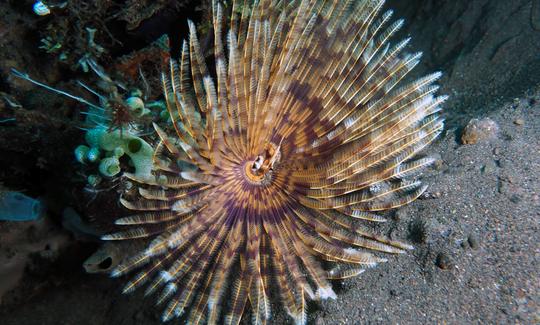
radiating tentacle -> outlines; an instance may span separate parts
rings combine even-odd
[[[123,175],[138,188],[119,202],[134,214],[122,216],[114,222],[120,229],[102,237],[107,240],[150,238],[146,250],[118,264],[112,275],[120,276],[139,269],[125,287],[126,293],[145,285],[147,294],[157,293],[157,300],[164,308],[162,319],[167,320],[186,314],[189,324],[239,324],[246,308],[251,308],[252,324],[267,324],[271,318],[270,299],[274,292],[296,324],[306,324],[306,299],[335,298],[331,280],[357,276],[366,269],[386,261],[385,254],[400,254],[412,249],[411,245],[376,233],[363,223],[386,221],[384,211],[409,203],[419,197],[426,189],[419,179],[420,173],[435,160],[420,153],[443,131],[443,120],[437,115],[447,96],[437,96],[439,72],[410,81],[405,81],[420,59],[421,53],[405,53],[410,39],[389,43],[403,25],[403,20],[392,21],[392,11],[382,12],[385,0],[254,0],[233,0],[232,6],[226,7],[216,1],[212,1],[214,52],[214,64],[207,65],[194,23],[189,22],[189,39],[183,42],[180,59],[169,61],[168,72],[162,74],[164,96],[173,126],[154,125],[158,139],[153,159],[154,173],[145,178],[129,173]],[[230,23],[223,22],[230,10]]]

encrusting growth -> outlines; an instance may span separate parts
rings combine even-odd
[[[126,173],[126,177],[138,184],[140,198],[120,201],[135,214],[117,219],[120,231],[104,236],[103,240],[122,240],[153,237],[147,249],[119,265],[113,272],[114,277],[139,270],[123,290],[128,293],[145,284],[147,294],[156,294],[158,302],[164,305],[163,321],[182,316],[190,323],[216,323],[237,324],[248,307],[254,324],[264,324],[270,319],[269,296],[275,292],[296,324],[306,323],[306,299],[336,298],[328,279],[347,278],[386,260],[375,253],[403,253],[412,246],[374,234],[357,220],[384,221],[376,212],[397,207],[415,200],[426,188],[415,178],[421,169],[434,161],[430,158],[413,158],[443,130],[443,120],[436,114],[447,97],[434,95],[438,88],[434,83],[442,74],[435,73],[407,83],[401,81],[419,62],[421,53],[403,53],[409,39],[391,45],[388,41],[402,25],[403,21],[390,22],[392,11],[380,13],[384,0],[321,1],[317,0],[288,1],[260,0],[250,5],[234,2],[228,31],[222,21],[223,6],[213,3],[215,75],[206,65],[193,23],[189,22],[189,41],[184,42],[180,61],[170,60],[170,70],[163,74],[164,93],[174,127],[174,136],[155,125],[160,141],[154,153],[155,175],[145,179]]]

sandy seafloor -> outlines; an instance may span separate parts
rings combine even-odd
[[[429,187],[425,195],[413,203],[389,214],[389,221],[378,229],[381,233],[413,243],[416,248],[409,254],[392,257],[385,263],[353,279],[333,282],[338,299],[309,305],[308,323],[313,324],[402,324],[429,323],[466,324],[472,323],[523,324],[540,323],[540,247],[539,232],[540,210],[540,30],[540,4],[535,1],[479,1],[390,1],[389,5],[397,8],[396,15],[407,19],[408,23],[403,33],[414,37],[410,48],[423,50],[427,55],[418,73],[440,69],[446,74],[441,81],[441,92],[452,96],[444,106],[447,129],[426,152],[438,158],[436,165],[424,173],[423,180]],[[12,280],[19,284],[3,295],[0,304],[0,325],[51,324],[159,324],[160,309],[140,293],[125,296],[120,293],[122,281],[102,275],[87,275],[80,265],[96,248],[96,244],[76,241],[61,226],[58,215],[51,211],[46,227],[37,227],[50,235],[44,239],[22,226],[0,222],[0,257],[9,258],[26,249],[36,252],[16,277],[1,272],[0,286]],[[14,55],[31,41],[18,46],[11,41],[18,35],[16,28],[28,23],[18,4],[8,1],[0,6],[5,19],[0,28],[12,23],[15,32],[12,36],[2,32],[0,70],[2,78],[1,91],[16,95],[21,93],[10,82],[6,72],[9,64],[27,65],[32,56],[20,57]],[[491,118],[500,128],[493,138],[473,144],[463,145],[460,137],[470,118]],[[272,324],[291,323],[278,304],[273,304]],[[50,252],[57,242],[67,243],[57,256]],[[10,150],[0,146],[3,164]],[[0,135],[10,134],[0,124]]]

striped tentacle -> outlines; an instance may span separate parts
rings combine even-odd
[[[382,254],[400,254],[412,249],[411,245],[376,234],[362,222],[386,222],[382,212],[414,201],[426,188],[418,178],[420,172],[434,161],[431,157],[416,158],[443,130],[443,120],[437,115],[447,96],[437,96],[439,72],[411,81],[404,81],[420,60],[421,53],[405,53],[409,38],[391,44],[390,40],[404,24],[402,20],[392,21],[392,11],[382,12],[384,0],[254,0],[240,0],[227,7],[212,1],[214,48],[214,64],[207,66],[194,24],[189,22],[189,40],[183,42],[179,60],[171,59],[162,79],[165,100],[173,125],[168,127],[154,125],[158,139],[153,159],[154,175],[143,179],[127,172],[124,176],[135,184],[139,193],[119,202],[134,214],[117,218],[118,231],[104,236],[106,240],[149,238],[146,250],[120,263],[114,270],[113,277],[139,270],[123,290],[128,293],[145,284],[147,294],[157,292],[157,301],[166,307],[161,318],[168,320],[185,314],[190,324],[239,324],[246,309],[251,308],[252,324],[267,324],[270,319],[270,301],[274,292],[296,324],[306,324],[306,299],[335,298],[330,280],[357,276],[366,269],[386,261]],[[231,21],[225,23],[229,10]]]

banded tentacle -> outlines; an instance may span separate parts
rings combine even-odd
[[[426,188],[417,178],[420,171],[434,161],[428,157],[414,158],[438,136],[444,125],[437,113],[447,96],[436,96],[439,72],[408,82],[406,76],[420,61],[421,53],[405,53],[409,38],[393,44],[389,42],[403,24],[402,20],[392,21],[392,11],[381,12],[384,0],[337,1],[307,0],[282,1],[259,0],[255,1],[233,1],[230,23],[224,24],[225,10],[216,0],[213,4],[214,66],[207,66],[194,24],[189,22],[189,39],[183,43],[179,62],[171,58],[169,68],[162,76],[164,95],[173,122],[170,128],[155,126],[159,138],[154,157],[155,178],[142,179],[126,174],[139,187],[138,198],[120,202],[135,214],[122,217],[115,222],[122,229],[103,238],[109,240],[152,238],[146,250],[120,264],[112,274],[118,276],[140,270],[123,290],[129,292],[142,285],[164,305],[163,321],[184,315],[190,323],[215,323],[238,324],[246,308],[250,308],[253,324],[266,324],[271,316],[269,301],[274,291],[296,323],[305,324],[306,300],[336,298],[329,280],[359,275],[367,268],[387,260],[384,254],[401,254],[412,248],[408,244],[373,233],[362,221],[385,222],[377,212],[394,208],[415,200]]]

